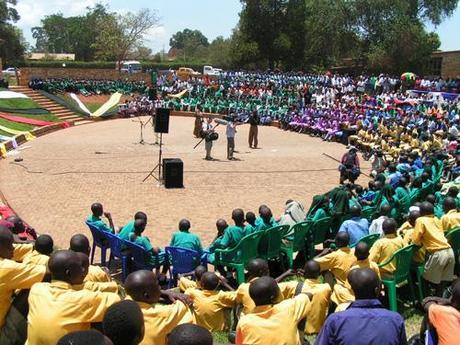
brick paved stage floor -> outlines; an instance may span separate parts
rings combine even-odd
[[[248,148],[247,140],[249,127],[245,125],[239,127],[236,139],[237,161],[226,161],[226,142],[224,126],[218,128],[220,139],[214,143],[213,155],[218,161],[204,161],[204,144],[193,150],[197,141],[192,134],[194,118],[172,117],[170,125],[170,133],[164,135],[164,158],[177,157],[184,161],[184,189],[160,189],[153,178],[142,184],[142,180],[158,161],[158,146],[136,144],[139,140],[139,124],[129,119],[119,119],[70,128],[52,133],[25,144],[19,155],[0,161],[0,188],[12,208],[26,221],[32,225],[41,233],[50,233],[58,245],[67,246],[71,235],[80,232],[90,234],[83,221],[90,212],[91,203],[97,201],[103,203],[105,210],[111,212],[116,226],[122,226],[140,209],[150,216],[146,232],[153,244],[163,246],[167,244],[180,219],[184,217],[190,219],[193,231],[200,235],[205,246],[211,242],[215,233],[215,221],[221,216],[231,223],[231,210],[240,207],[247,211],[257,211],[259,205],[264,203],[270,206],[277,217],[281,214],[285,201],[290,198],[302,201],[307,209],[313,195],[328,191],[338,184],[338,163],[322,154],[325,153],[340,159],[346,148],[338,143],[327,143],[317,138],[290,132],[286,132],[273,127],[259,127],[259,137],[260,149],[254,150]],[[145,137],[148,142],[154,142],[153,130],[150,125],[146,130]],[[18,163],[13,162],[16,157],[22,157],[23,161]],[[367,161],[363,171],[369,171]],[[361,177],[361,182],[365,182],[366,177]]]

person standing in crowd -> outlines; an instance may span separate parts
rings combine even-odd
[[[353,184],[360,174],[360,165],[356,147],[353,146],[349,148],[349,151],[344,154],[341,160],[341,163],[339,167],[340,175],[340,184],[343,184],[347,179]]]
[[[248,120],[250,125],[249,136],[249,147],[252,148],[257,149],[258,147],[258,126],[260,121],[259,116],[257,111],[253,111]]]
[[[202,127],[203,124],[202,113],[199,107],[197,107],[195,115],[195,120],[194,125],[193,136],[194,134],[195,138],[199,138],[201,137],[200,134]]]
[[[211,134],[214,133],[213,127],[212,124],[212,119],[210,116],[207,120],[202,122],[202,135],[205,139],[205,147],[206,155],[205,159],[208,160],[213,160],[211,153],[213,144],[211,138]]]
[[[226,128],[227,144],[227,159],[230,160],[236,160],[233,156],[234,151],[235,147],[235,136],[237,131],[236,128],[237,124],[232,117],[227,122]]]

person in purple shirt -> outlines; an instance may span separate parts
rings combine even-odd
[[[376,273],[368,268],[363,269],[355,269],[350,271],[348,278],[356,298],[345,311],[335,313],[330,315],[323,326],[316,340],[315,345],[407,345],[404,321],[401,315],[395,312],[390,311],[384,308],[378,299],[380,292],[381,283]]]
[[[350,209],[351,219],[344,221],[340,227],[339,232],[347,232],[350,238],[350,245],[352,246],[358,242],[361,238],[369,234],[369,221],[365,218],[361,218],[361,207],[357,206],[351,206]]]

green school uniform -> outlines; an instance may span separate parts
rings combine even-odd
[[[135,221],[133,220],[131,221],[130,221],[124,226],[122,228],[118,234],[118,237],[124,240],[129,240],[129,236],[131,232],[134,232],[134,225]]]
[[[102,219],[93,215],[91,215],[87,217],[87,222],[99,229],[101,231],[112,232],[112,230],[105,222],[101,220]]]
[[[175,247],[179,247],[194,250],[201,253],[202,251],[202,247],[200,239],[196,234],[191,233],[187,231],[178,231],[173,234],[170,244],[170,246]]]
[[[225,231],[221,241],[220,243],[220,247],[223,248],[231,248],[236,246],[239,242],[245,235],[244,229],[243,227],[235,226],[229,226]]]

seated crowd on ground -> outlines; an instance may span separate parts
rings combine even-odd
[[[102,80],[84,79],[78,80],[67,78],[52,78],[46,79],[34,78],[29,83],[29,87],[35,90],[42,90],[54,94],[64,93],[66,92],[80,94],[84,96],[99,95],[103,94],[104,95],[111,94],[117,92],[124,94],[133,94],[138,93],[143,94],[146,90],[147,86],[144,81],[114,80]]]

